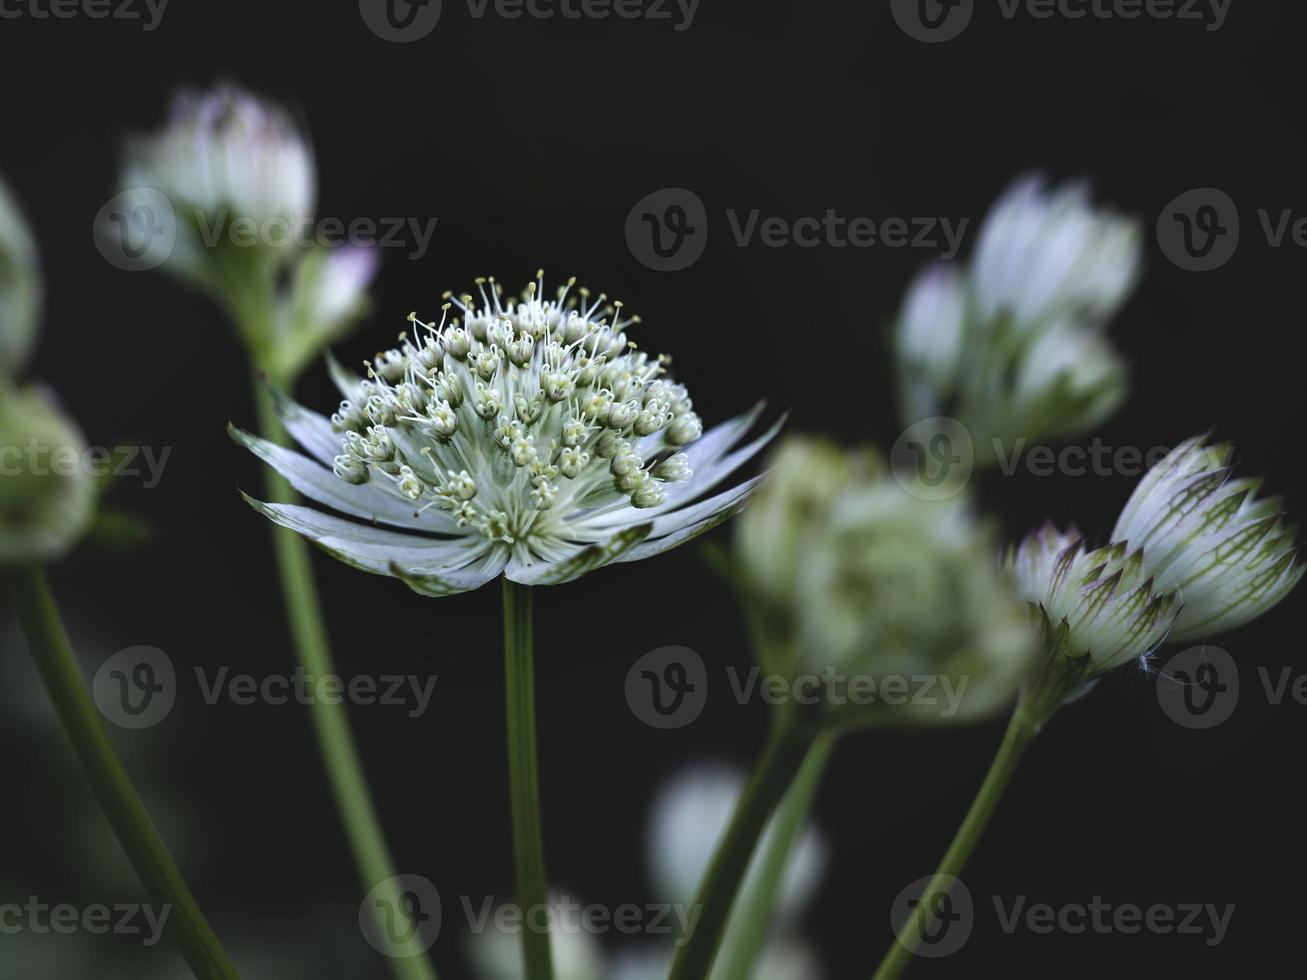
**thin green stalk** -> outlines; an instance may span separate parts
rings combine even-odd
[[[88,777],[93,790],[116,835],[152,900],[171,909],[167,929],[178,943],[193,974],[199,980],[238,980],[238,976],[153,824],[124,767],[117,758],[86,687],[43,570],[39,565],[10,571],[6,577],[15,598],[18,615],[32,655],[50,697]]]
[[[518,903],[525,924],[522,930],[524,974],[526,980],[552,980],[553,970],[548,923],[549,905],[540,810],[534,688],[532,602],[531,588],[503,578],[503,592],[507,718],[511,806]]]
[[[669,980],[701,980],[709,976],[737,895],[759,839],[778,803],[784,795],[812,744],[814,736],[807,730],[779,719],[765,750],[743,793],[724,837],[716,851],[695,900],[695,908],[699,913],[698,922],[689,936],[682,936]]]
[[[933,913],[938,901],[948,892],[951,879],[960,874],[984,831],[1025,750],[1033,740],[1041,725],[1041,718],[1024,701],[1018,705],[1011,718],[1003,740],[987,774],[964,820],[933,877],[898,934],[872,980],[895,980],[908,965],[927,925],[926,918]]]
[[[766,838],[756,874],[730,921],[727,932],[730,941],[723,946],[720,960],[712,972],[713,980],[749,980],[770,931],[776,899],[795,844],[804,825],[838,736],[835,732],[824,732],[813,742],[792,785],[778,811],[773,828]]]
[[[381,929],[386,930],[385,908],[403,908],[396,873],[353,739],[345,705],[315,698],[308,708],[336,804],[350,844],[357,869],[365,889],[390,881],[390,894],[378,895],[374,911]],[[292,532],[276,527],[272,529],[275,556],[296,655],[306,672],[320,678],[335,671],[306,541]],[[392,971],[399,980],[436,980],[436,972],[424,955],[419,934],[398,945],[390,960]],[[274,398],[265,379],[256,376],[254,380],[261,434],[270,441],[285,442],[285,434],[277,415]],[[297,498],[287,481],[273,469],[265,467],[267,496],[271,502],[295,502]],[[286,379],[271,379],[281,387]]]

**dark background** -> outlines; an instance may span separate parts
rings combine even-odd
[[[1235,0],[1221,31],[1190,21],[1006,20],[986,1],[960,39],[929,46],[904,36],[884,3],[703,2],[689,31],[647,21],[475,20],[450,0],[433,35],[413,45],[387,44],[366,30],[355,4],[174,3],[154,33],[120,22],[0,20],[0,83],[6,114],[0,169],[22,199],[42,248],[48,291],[46,330],[32,372],[57,390],[94,445],[133,440],[173,452],[158,488],[126,487],[117,501],[153,522],[154,543],[127,557],[87,549],[57,570],[54,581],[89,667],[123,646],[158,645],[178,663],[262,674],[292,669],[268,547],[268,528],[235,494],[260,485],[257,462],[227,441],[225,422],[254,423],[242,355],[218,310],[164,275],[119,272],[95,251],[91,219],[113,191],[120,138],[157,125],[174,88],[229,78],[295,105],[316,142],[322,217],[438,217],[432,250],[419,262],[386,252],[372,320],[338,351],[353,362],[389,340],[411,309],[437,316],[440,293],[490,273],[516,286],[542,264],[554,279],[573,273],[643,315],[642,346],[672,352],[705,420],[718,421],[762,396],[793,410],[793,428],[889,447],[899,430],[881,333],[911,275],[932,256],[918,249],[736,248],[722,215],[727,207],[770,215],[971,216],[974,226],[1011,177],[1030,169],[1091,179],[1100,199],[1140,216],[1149,236],[1144,282],[1111,331],[1135,370],[1129,404],[1097,434],[1110,446],[1155,447],[1211,426],[1303,514],[1301,291],[1307,254],[1262,240],[1255,209],[1307,209],[1299,55],[1305,20],[1297,5]],[[1162,962],[1175,975],[1211,977],[1296,955],[1303,860],[1297,750],[1307,728],[1307,706],[1268,704],[1255,668],[1299,667],[1301,593],[1222,644],[1243,666],[1244,695],[1231,722],[1204,733],[1168,721],[1144,672],[1124,669],[1056,720],[1030,754],[965,878],[983,908],[975,936],[956,957],[914,965],[912,975],[1090,976]],[[750,661],[730,592],[689,548],[541,594],[537,614],[543,795],[551,877],[572,894],[608,905],[651,900],[643,852],[646,808],[661,781],[694,759],[753,761],[765,733],[766,707],[714,696],[699,721],[673,733],[645,728],[626,707],[622,681],[637,656],[668,643],[695,648],[713,668]],[[385,976],[354,923],[359,893],[303,708],[207,706],[187,684],[170,719],[144,732],[113,731],[218,931],[239,948],[281,950],[266,976]],[[341,673],[439,673],[434,709],[415,721],[396,708],[353,708],[352,720],[400,870],[429,876],[446,896],[506,894],[511,886],[497,587],[438,602],[318,557],[317,566]],[[850,737],[839,748],[815,809],[834,856],[804,929],[833,978],[868,976],[889,941],[888,906],[902,886],[932,869],[983,773],[1002,729],[999,722],[958,732]],[[10,893],[84,902],[138,898],[32,682],[30,665],[10,626],[4,628],[0,879]],[[1236,904],[1227,940],[1211,950],[1196,936],[1002,934],[987,895],[1052,902]],[[1046,516],[1106,535],[1135,478],[986,476],[981,499],[1013,538]],[[1245,236],[1232,262],[1214,273],[1188,274],[1167,263],[1151,233],[1156,216],[1175,195],[1203,185],[1224,189],[1240,204]],[[683,185],[705,200],[713,229],[704,256],[688,270],[660,275],[635,261],[622,239],[626,212],[647,192]],[[90,947],[107,975],[113,962],[180,975],[175,952],[103,937]],[[461,931],[449,927],[434,949],[444,976],[463,977]],[[325,408],[334,395],[317,367],[300,384],[301,400]],[[32,976],[52,975],[64,939],[41,936]]]

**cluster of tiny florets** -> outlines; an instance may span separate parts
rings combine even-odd
[[[703,429],[684,387],[665,378],[668,359],[639,351],[624,330],[639,318],[621,319],[621,305],[581,289],[571,298],[572,279],[549,301],[542,300],[543,280],[538,278],[517,302],[505,299],[495,280],[479,280],[480,304],[471,295],[447,296],[439,324],[428,324],[411,314],[412,334],[402,335],[399,347],[376,354],[354,396],[342,402],[331,423],[345,440],[333,472],[350,483],[384,480],[421,510],[434,506],[450,512],[460,527],[475,527],[493,540],[511,543],[557,531],[563,518],[579,509],[628,503],[637,508],[656,507],[665,501],[664,483],[688,480],[692,474],[682,448],[698,439]]]

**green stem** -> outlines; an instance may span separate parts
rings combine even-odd
[[[720,960],[712,972],[713,980],[749,980],[770,931],[774,907],[795,844],[807,819],[817,789],[828,764],[837,736],[833,731],[818,736],[809,750],[792,785],[779,809],[772,829],[764,840],[755,880],[751,881],[727,927],[728,941],[722,948]]]
[[[949,889],[953,878],[960,874],[984,831],[1025,750],[1033,740],[1042,724],[1042,718],[1023,700],[1014,711],[1002,742],[986,776],[963,822],[935,873],[875,974],[873,980],[896,980],[907,966],[927,924],[925,920]]]
[[[723,839],[717,848],[695,900],[699,918],[691,934],[682,937],[670,975],[670,980],[704,980],[710,973],[738,892],[761,834],[812,744],[814,736],[806,730],[779,719],[766,748],[743,793]]]
[[[512,820],[518,903],[523,919],[523,959],[525,980],[552,980],[553,968],[547,919],[549,908],[540,809],[534,690],[532,603],[531,588],[503,578],[503,589],[507,722]],[[547,916],[543,925],[536,916]]]
[[[312,699],[308,709],[335,799],[365,891],[388,881],[390,894],[379,895],[374,905],[379,924],[385,930],[385,908],[402,908],[401,889],[352,735],[345,705],[324,699]],[[307,673],[320,678],[335,672],[307,543],[295,533],[279,528],[272,529],[275,556],[295,650],[299,661]],[[390,961],[393,974],[400,980],[436,980],[436,973],[423,954],[420,935],[399,944]],[[270,441],[285,442],[285,433],[276,413],[274,397],[265,379],[255,376],[254,381],[261,434]],[[271,502],[294,502],[297,498],[287,481],[271,467],[265,468],[267,495]],[[280,388],[287,379],[271,378]]]
[[[128,775],[115,754],[85,684],[42,568],[34,566],[10,571],[7,577],[16,601],[18,615],[30,649],[45,686],[88,777],[93,790],[120,843],[153,901],[171,908],[168,925],[195,977],[201,980],[231,980],[238,977],[220,943],[197,904],[149,816]]]

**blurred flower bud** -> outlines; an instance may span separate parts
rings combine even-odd
[[[94,480],[85,464],[86,447],[82,435],[73,422],[61,412],[46,393],[34,388],[17,390],[0,381],[0,564],[9,565],[52,560],[65,554],[87,530],[94,514],[96,493]]]
[[[0,180],[0,379],[15,377],[25,364],[35,343],[39,322],[41,299],[41,287],[38,260],[34,241],[17,205],[4,184]]]
[[[316,248],[306,254],[295,270],[295,277],[288,302],[282,305],[283,322],[279,324],[279,335],[270,348],[274,372],[284,377],[294,377],[333,342],[345,334],[367,313],[369,306],[368,291],[379,267],[379,256],[375,249],[348,245],[332,248]]]
[[[1136,221],[1093,209],[1086,188],[1079,184],[1049,192],[1038,177],[1020,179],[995,205],[983,225],[970,265],[962,272],[945,265],[925,271],[910,288],[894,328],[894,349],[903,422],[906,426],[932,418],[956,419],[971,433],[977,465],[989,465],[1017,450],[1016,442],[1071,436],[1103,421],[1121,404],[1127,388],[1125,367],[1104,336],[1104,327],[1125,301],[1138,277],[1142,235]]]
[[[166,127],[153,134],[129,142],[121,183],[126,189],[147,188],[163,193],[180,219],[179,237],[228,240],[236,221],[254,222],[258,246],[276,247],[298,239],[310,218],[316,195],[316,172],[312,153],[306,139],[283,108],[227,84],[208,92],[183,92],[174,98]]]
[[[907,494],[870,453],[843,455],[829,445],[790,438],[777,454],[771,478],[736,525],[736,544],[744,593],[755,621],[764,668],[794,679],[815,679],[820,689],[830,692],[832,680],[858,683],[858,698],[852,686],[820,701],[821,717],[838,724],[925,723],[975,718],[999,709],[1013,697],[1027,667],[1033,643],[1026,615],[994,550],[990,533],[975,521],[964,496],[929,501]],[[928,676],[957,698],[898,697],[900,686]],[[885,686],[866,697],[868,679]]]
[[[1142,232],[1137,221],[1093,208],[1088,187],[1078,182],[1050,191],[1041,177],[1029,174],[1017,180],[994,205],[981,228],[970,268],[970,285],[978,316],[988,322],[1004,316],[1022,333],[1031,333],[1069,316],[1102,322],[1116,313],[1137,281],[1142,249]]]
[[[688,908],[694,901],[715,851],[727,829],[745,785],[743,774],[722,766],[703,766],[681,773],[659,791],[651,810],[649,837],[649,864],[656,892],[661,900]],[[778,926],[795,921],[815,891],[827,862],[827,846],[815,828],[808,825],[794,843],[776,896],[775,919]],[[756,883],[775,823],[771,824],[760,842],[740,893],[746,896]]]

